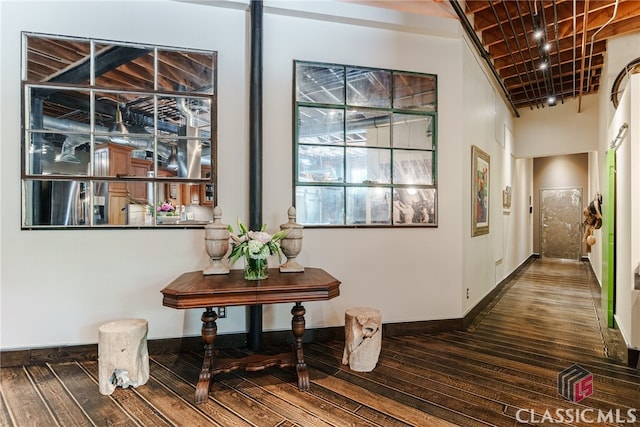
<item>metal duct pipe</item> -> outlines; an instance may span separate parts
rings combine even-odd
[[[56,156],[55,159],[56,162],[80,163],[80,161],[75,154],[75,148],[86,143],[90,141],[89,137],[81,138],[77,135],[67,135],[61,149],[61,153]]]
[[[488,53],[484,48],[481,42],[475,32],[471,24],[467,18],[462,8],[457,0],[449,0],[454,10],[458,16],[466,34],[470,37],[479,54],[480,54],[487,64],[503,92],[510,105],[515,116],[520,118],[520,115],[511,98],[511,96],[499,75],[492,62]]]
[[[151,139],[145,139],[128,136],[115,135],[111,136],[107,135],[95,135],[96,142],[103,143],[111,142],[123,145],[128,145],[140,150],[154,151]],[[53,129],[68,132],[77,132],[90,133],[90,125],[66,119],[53,118],[49,116],[43,116],[43,127],[46,129]],[[73,155],[75,148],[85,143],[89,142],[88,139],[82,139],[75,136],[67,136],[62,147],[62,152]],[[165,159],[169,158],[171,151],[170,145],[166,144],[158,144],[158,157]],[[108,132],[108,128],[97,125],[93,129],[98,132]],[[201,148],[202,156],[210,156],[210,148]],[[60,158],[59,161],[71,161]],[[67,155],[66,159],[71,159]]]
[[[251,230],[259,230],[262,225],[262,54],[263,8],[262,0],[251,0],[250,9],[251,22],[250,65],[250,89],[249,100],[250,104],[249,121],[249,147],[250,151],[249,166],[249,224]],[[254,305],[249,307],[249,329],[247,339],[247,345],[250,350],[259,350],[262,346],[262,305]]]
[[[613,13],[610,19],[604,24],[595,32],[593,34],[591,38],[589,58],[589,62],[587,74],[587,83],[590,88],[591,74],[591,70],[593,51],[593,47],[595,39],[598,33],[611,23],[616,17],[619,3],[619,0],[615,0],[615,4],[614,8]],[[586,32],[586,27],[585,30]]]
[[[201,178],[201,159],[202,143],[199,138],[200,134],[199,129],[196,125],[196,115],[188,108],[185,97],[176,98],[176,106],[179,112],[187,118],[186,129],[187,140],[178,140],[178,177]]]

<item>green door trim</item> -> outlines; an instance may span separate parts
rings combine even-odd
[[[602,301],[602,308],[605,314],[608,327],[613,328],[614,324],[615,302],[615,220],[615,204],[616,182],[615,170],[616,164],[616,152],[614,149],[607,151],[607,184],[606,182],[607,194],[603,198],[603,217],[602,234],[603,238],[602,251],[602,268],[603,274],[602,293],[601,297]]]

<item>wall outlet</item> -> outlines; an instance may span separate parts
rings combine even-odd
[[[466,288],[466,299],[469,299],[470,297],[470,289],[468,288]]]
[[[226,307],[217,307],[217,315],[219,319],[222,318],[226,318]]]

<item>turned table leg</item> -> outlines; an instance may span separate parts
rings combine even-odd
[[[296,364],[296,370],[298,378],[298,386],[300,391],[308,391],[310,386],[309,376],[303,353],[302,340],[305,330],[305,321],[304,314],[307,312],[300,302],[296,302],[295,306],[291,309],[292,319],[292,329],[295,339],[295,343],[293,346],[294,357]]]
[[[211,379],[211,368],[213,363],[214,353],[213,349],[215,340],[217,333],[217,326],[216,321],[217,317],[217,313],[213,311],[211,307],[207,307],[205,312],[202,314],[201,319],[203,323],[202,328],[202,341],[204,345],[204,358],[202,368],[199,376],[199,380],[196,386],[195,399],[196,404],[207,402]]]

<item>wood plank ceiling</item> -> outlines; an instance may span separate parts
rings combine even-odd
[[[480,53],[491,65],[516,115],[519,109],[526,108],[534,109],[543,108],[575,98],[581,101],[583,95],[599,93],[608,38],[640,31],[640,1],[636,0],[466,0],[345,0],[417,14],[463,19],[469,22],[481,45]],[[543,30],[540,38],[533,37],[536,29]],[[640,58],[629,63],[640,63]],[[610,70],[611,74],[622,70]]]
[[[635,0],[523,0],[496,1],[492,0],[474,0],[465,2],[465,11],[505,86],[511,101],[516,108],[540,108],[570,99],[599,92],[607,44],[607,39],[640,30],[640,2]],[[541,31],[540,36],[535,35],[537,30]]]
[[[67,119],[82,123],[90,123],[91,109],[86,90],[77,90],[81,86],[90,87],[91,55],[89,40],[61,37],[29,36],[26,48],[25,81],[32,84],[59,85],[57,89],[39,89],[32,92],[32,97],[41,97],[46,100],[43,104],[43,114],[50,117]],[[146,125],[152,121],[155,106],[152,96],[144,96],[132,91],[154,91],[154,52],[152,46],[135,46],[101,43],[97,43],[94,64],[95,81],[94,86],[105,90],[97,93],[94,110],[96,124],[108,128],[114,125],[116,118],[116,110],[120,108],[125,119],[129,124]],[[157,81],[158,89],[171,92],[187,90],[209,92],[214,68],[213,54],[161,48],[157,54]],[[169,126],[179,126],[183,117],[176,107],[175,97],[165,96],[159,99],[157,106],[158,119]]]

